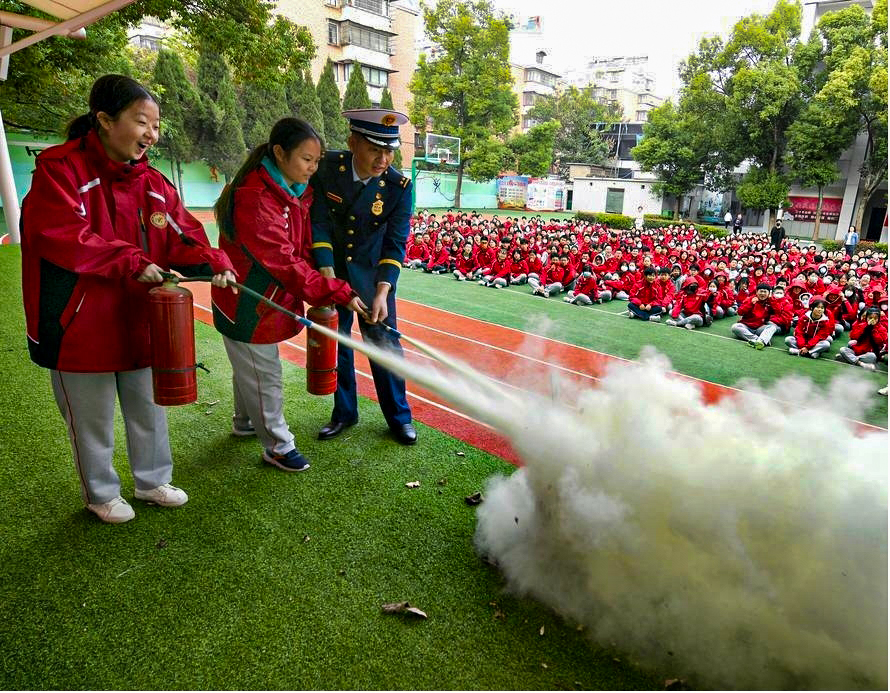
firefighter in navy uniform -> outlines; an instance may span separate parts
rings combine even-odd
[[[390,165],[400,144],[398,126],[409,121],[405,115],[394,111],[375,109],[359,109],[344,112],[350,123],[349,151],[328,151],[310,183],[316,192],[311,210],[312,248],[316,264],[323,275],[345,279],[368,306],[368,319],[358,318],[363,339],[402,352],[398,338],[384,329],[381,322],[397,330],[395,291],[405,253],[411,213],[411,181]],[[392,434],[400,444],[413,445],[417,438],[406,396],[405,381],[371,361],[371,369],[380,406]],[[353,351],[340,345],[338,350],[337,387],[331,419],[319,432],[320,441],[332,438],[359,421]],[[348,336],[351,332],[354,313],[337,306],[340,333]]]

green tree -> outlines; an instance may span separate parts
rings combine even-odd
[[[152,16],[170,24],[182,32],[183,39],[195,49],[209,47],[224,55],[235,71],[236,82],[278,83],[287,72],[298,67],[305,70],[315,53],[315,45],[308,29],[296,25],[284,17],[275,13],[275,4],[266,0],[140,0],[114,13],[118,21],[125,25],[136,25],[145,16]]]
[[[510,138],[506,145],[511,155],[513,167],[518,174],[539,177],[549,175],[553,162],[554,144],[557,132],[560,127],[559,121],[549,121],[532,127],[525,133],[521,133]]]
[[[394,110],[394,106],[392,96],[387,87],[384,87],[381,98],[380,105],[382,109]],[[401,150],[396,150],[393,162],[393,166],[397,169],[401,170],[403,161]]]
[[[784,174],[788,128],[793,124],[804,107],[807,88],[814,65],[812,46],[800,41],[802,10],[799,0],[779,0],[769,15],[751,15],[737,22],[726,44],[719,38],[703,39],[697,52],[684,61],[680,71],[684,86],[680,109],[693,111],[685,101],[705,103],[698,125],[720,139],[712,148],[712,158],[720,171],[730,170],[746,159],[750,162],[749,172],[737,190],[740,201],[749,208],[770,210],[770,224],[787,198],[789,180]]]
[[[87,112],[89,91],[95,79],[104,74],[113,73],[132,74],[134,70],[128,50],[125,25],[112,15],[90,26],[85,41],[74,40],[63,37],[51,37],[11,55],[7,80],[0,85],[0,108],[6,126],[46,133],[62,133],[75,117]],[[12,0],[0,0],[0,10],[24,15],[45,17],[28,5]],[[19,40],[34,33],[29,31],[13,29],[13,41]]]
[[[656,195],[670,195],[676,198],[676,216],[679,220],[683,197],[697,185],[703,182],[703,169],[707,160],[708,150],[700,148],[701,139],[696,136],[696,120],[685,117],[669,100],[650,112],[648,122],[643,125],[643,140],[630,151],[643,170],[653,172],[659,180],[651,187]]]
[[[553,98],[540,99],[529,111],[527,116],[537,123],[558,122],[559,126],[555,134],[553,158],[560,175],[567,178],[569,163],[602,164],[609,154],[609,144],[602,135],[613,125],[619,121],[620,114],[612,108],[600,104],[593,95],[593,89],[589,87],[582,89],[570,87]]]
[[[230,180],[240,166],[246,154],[246,148],[243,137],[239,108],[230,70],[223,56],[208,47],[200,53],[197,74],[197,87],[200,98],[200,117],[198,121],[197,149],[200,157],[210,166],[221,170]]]
[[[342,115],[342,106],[339,91],[334,79],[332,62],[329,58],[325,64],[316,87],[324,123],[324,129],[328,149],[345,149],[349,131],[348,123]]]
[[[372,103],[368,94],[367,85],[365,81],[360,63],[353,63],[343,100],[343,110],[360,109],[368,109],[372,108]]]
[[[815,96],[825,126],[853,133],[849,140],[850,145],[860,133],[865,139],[865,156],[860,172],[862,176],[862,191],[852,220],[857,228],[861,228],[865,208],[874,193],[887,177],[888,136],[887,65],[887,0],[876,0],[870,19],[860,6],[856,5],[823,16],[816,28],[825,45],[823,59],[826,70],[824,84]]]
[[[192,161],[195,157],[195,143],[198,134],[196,128],[198,119],[194,117],[199,110],[199,98],[197,92],[188,80],[181,60],[177,54],[171,51],[162,49],[158,53],[153,75],[153,89],[158,99],[161,112],[161,133],[157,146],[160,153],[170,160],[173,164],[180,197],[184,199],[181,163]]]
[[[248,149],[252,150],[263,142],[267,142],[273,125],[288,114],[288,106],[284,88],[279,84],[269,84],[252,82],[244,85],[241,94],[241,104],[244,114],[242,124],[244,141]]]
[[[490,170],[475,151],[478,145],[493,136],[503,142],[518,120],[518,103],[512,88],[512,78],[509,66],[508,21],[496,16],[489,0],[438,0],[436,7],[422,6],[426,34],[439,50],[433,58],[422,54],[409,87],[413,96],[409,109],[411,119],[420,132],[426,132],[429,120],[434,132],[461,138],[462,156],[457,171],[455,206],[460,206],[460,195],[464,171],[474,180],[490,179]]]
[[[307,121],[324,140],[325,137],[324,120],[319,99],[311,79],[311,75],[308,70],[295,70],[285,86],[285,93],[289,110],[293,114]]]
[[[841,155],[855,136],[856,128],[849,121],[843,125],[833,127],[830,123],[831,118],[818,100],[813,100],[802,115],[788,130],[788,163],[789,173],[798,179],[805,186],[818,188],[818,200],[813,235],[813,239],[819,238],[824,187],[838,179],[840,174],[837,163]]]

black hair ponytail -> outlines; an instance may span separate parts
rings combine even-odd
[[[242,183],[246,175],[260,166],[263,159],[267,155],[274,160],[273,152],[275,145],[280,145],[287,154],[308,139],[316,139],[324,150],[324,142],[315,130],[306,121],[291,117],[286,117],[276,122],[271,131],[269,141],[258,146],[250,153],[231,181],[224,188],[214,207],[214,212],[220,232],[229,240],[233,240],[236,232],[233,220],[235,191]]]
[[[92,86],[89,98],[89,112],[74,119],[67,128],[67,140],[79,138],[98,128],[98,113],[103,112],[114,118],[136,101],[148,100],[157,103],[157,99],[143,86],[137,81],[127,76],[115,74],[109,74],[98,78]]]

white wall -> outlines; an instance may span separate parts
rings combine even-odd
[[[605,212],[607,190],[611,188],[624,190],[623,209],[622,214],[632,217],[636,216],[638,206],[642,206],[645,214],[660,214],[662,210],[662,196],[655,198],[651,195],[651,181],[634,179],[588,178],[576,178],[573,183],[573,211]]]

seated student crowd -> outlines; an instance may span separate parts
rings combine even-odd
[[[693,225],[673,224],[655,229],[619,230],[577,219],[546,221],[539,217],[483,219],[480,215],[448,211],[441,219],[423,210],[412,218],[404,267],[436,273],[450,272],[458,281],[474,279],[482,286],[494,288],[528,284],[532,294],[546,298],[564,293],[563,301],[576,305],[590,305],[615,299],[628,301],[628,318],[656,322],[667,316],[665,324],[693,330],[717,320],[738,315],[738,321],[732,327],[733,335],[759,351],[770,345],[774,336],[783,334],[790,354],[814,359],[829,349],[834,339],[849,329],[851,342],[835,358],[870,369],[887,354],[887,283],[886,256],[869,249],[851,256],[844,250],[818,253],[815,245],[801,247],[788,238],[777,251],[763,234],[747,233],[720,239],[702,237]]]

